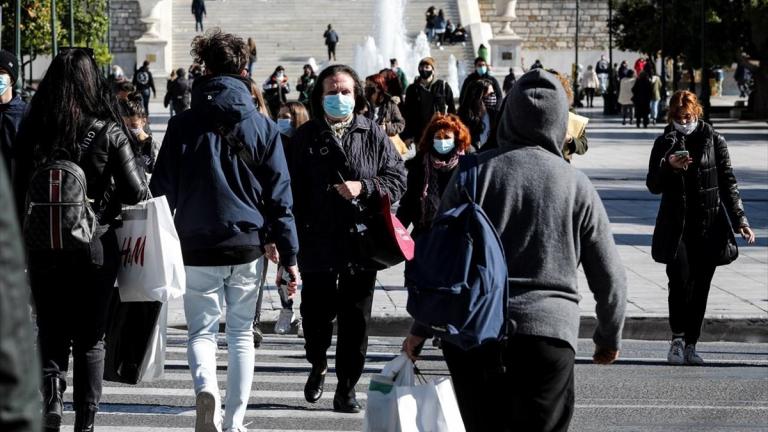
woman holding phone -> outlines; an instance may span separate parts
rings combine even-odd
[[[666,270],[669,281],[669,316],[672,340],[667,359],[670,364],[702,365],[704,361],[696,351],[695,347],[701,331],[710,286],[716,266],[731,263],[738,255],[733,233],[738,233],[751,245],[756,240],[746,217],[725,140],[711,125],[700,120],[703,110],[695,95],[688,91],[677,91],[669,102],[668,125],[661,136],[656,139],[651,154],[646,184],[651,193],[662,195],[652,243],[652,256],[656,261],[667,265]]]

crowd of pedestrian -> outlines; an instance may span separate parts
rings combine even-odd
[[[267,259],[280,266],[277,283],[287,287],[275,332],[288,334],[295,319],[293,300],[301,281],[301,314],[306,359],[312,365],[304,389],[305,400],[316,404],[323,396],[334,324],[337,331],[335,370],[338,381],[331,405],[336,412],[353,413],[361,411],[355,390],[365,366],[376,273],[384,268],[360,243],[366,225],[379,214],[382,200],[400,204],[395,214],[416,240],[427,232],[440,214],[465,202],[466,194],[458,182],[461,161],[473,154],[478,167],[475,201],[485,212],[503,244],[508,277],[510,330],[503,338],[467,350],[443,340],[441,345],[467,430],[567,431],[574,409],[574,368],[579,319],[578,266],[582,266],[597,303],[594,362],[607,365],[618,359],[626,302],[626,279],[603,204],[587,176],[568,165],[572,155],[587,152],[586,131],[571,129],[576,95],[568,78],[536,61],[524,75],[505,78],[503,88],[491,73],[488,57],[479,54],[456,99],[451,85],[437,76],[437,63],[429,56],[418,62],[418,75],[410,84],[394,58],[387,69],[361,79],[353,68],[336,63],[318,72],[308,63],[296,83],[298,102],[289,101],[290,81],[281,65],[259,86],[251,76],[256,58],[256,42],[214,29],[192,41],[193,67],[177,69],[167,85],[166,104],[173,113],[161,146],[148,132],[148,101],[155,88],[149,62],[143,62],[130,83],[121,71],[113,70],[111,84],[101,77],[91,50],[67,49],[55,57],[28,109],[10,89],[18,77],[18,61],[9,53],[0,51],[1,174],[12,172],[17,214],[13,219],[24,223],[28,276],[36,312],[42,395],[42,422],[48,430],[60,430],[70,351],[73,355],[75,432],[93,431],[102,391],[105,328],[120,256],[114,229],[119,225],[121,206],[164,195],[174,216],[186,272],[185,314],[189,333],[188,359],[196,400],[196,431],[242,431],[254,374],[255,331]],[[677,92],[671,97],[667,126],[651,150],[647,186],[652,193],[663,195],[653,242],[653,259],[666,264],[670,287],[671,364],[703,364],[696,348],[714,268],[734,261],[734,231],[753,242],[723,137],[702,120],[701,106],[692,92]],[[50,168],[53,162],[81,169],[99,235],[87,252],[66,254],[54,243],[39,240],[51,227],[32,233],[30,194],[62,168]],[[631,69],[625,61],[619,69],[622,114],[644,127],[656,119],[661,90],[652,62],[637,61]],[[591,108],[594,96],[605,89],[607,61],[603,58],[577,79]],[[226,397],[222,400],[216,373],[216,335],[225,314],[228,357]],[[427,10],[428,37],[437,43],[449,41],[456,31],[442,11]],[[420,347],[434,330],[417,322],[403,343],[403,351],[416,362]],[[324,36],[331,61],[339,37],[329,24]],[[19,379],[27,391],[21,400],[34,404],[29,379]],[[192,5],[196,16],[205,14],[203,0]]]
[[[425,24],[424,31],[429,42],[435,44],[439,47],[444,44],[467,43],[467,32],[461,24],[454,24],[449,17],[447,18],[443,9],[437,9],[432,5],[425,11]]]

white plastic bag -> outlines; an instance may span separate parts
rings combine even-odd
[[[450,379],[446,377],[422,385],[396,388],[398,421],[399,429],[403,432],[466,432],[463,423]]]
[[[127,206],[123,208],[122,216],[123,224],[116,232],[120,249],[120,261],[117,282],[122,302],[155,301],[165,302],[170,299],[182,296],[185,291],[186,280],[180,242],[166,198],[161,196],[140,203],[134,206]]]
[[[163,303],[143,360],[139,370],[139,382],[150,382],[164,378],[164,374],[167,334],[167,323],[168,303]]]
[[[404,353],[386,364],[381,373],[372,376],[367,393],[367,404],[363,428],[363,432],[399,432],[396,396],[395,388],[399,386],[410,387],[414,385],[415,380],[413,363]]]

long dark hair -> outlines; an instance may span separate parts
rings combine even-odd
[[[458,111],[458,115],[469,129],[473,136],[482,133],[484,126],[482,120],[486,110],[483,100],[486,90],[491,84],[489,80],[481,79],[472,82],[468,87],[464,100]]]
[[[136,146],[131,133],[127,131],[120,116],[116,98],[107,82],[101,74],[95,62],[87,51],[79,49],[68,49],[62,51],[54,58],[30,103],[29,110],[20,127],[24,131],[28,141],[24,144],[31,146],[36,162],[48,158],[55,149],[65,150],[74,161],[80,160],[80,151],[78,137],[89,120],[96,119],[117,123]]]
[[[355,105],[354,112],[358,113],[366,107],[367,101],[365,97],[363,87],[358,75],[351,67],[344,65],[333,65],[324,69],[318,77],[311,96],[311,109],[313,118],[322,118],[324,114],[323,101],[323,84],[326,78],[342,73],[349,75],[354,80],[354,91]]]

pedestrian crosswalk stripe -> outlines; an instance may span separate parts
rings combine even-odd
[[[255,350],[255,358],[264,357],[291,356],[302,358],[306,355],[304,350],[290,350],[268,349],[260,349]],[[388,361],[399,355],[391,352],[373,352],[369,351],[365,356],[370,359],[375,359]],[[184,347],[171,346],[166,348],[166,353],[182,354],[186,354],[188,348]],[[329,357],[332,357],[333,351],[329,352]],[[223,352],[221,347],[219,353]]]
[[[194,428],[174,427],[161,427],[153,426],[149,427],[145,426],[104,426],[98,425],[98,432],[157,432],[161,430],[165,432],[193,432]],[[297,429],[256,429],[248,428],[248,432],[297,432]],[[301,429],[302,432],[340,432],[337,430],[325,430]],[[63,426],[60,432],[73,432],[73,427]]]
[[[103,395],[124,396],[157,396],[180,397],[188,397],[193,398],[195,395],[192,387],[186,388],[170,388],[148,387],[105,387],[101,390]],[[304,399],[304,395],[303,391],[262,390],[255,390],[250,393],[250,398],[287,399]],[[360,393],[356,395],[358,400],[366,400],[368,396],[364,393]],[[71,386],[66,389],[65,394],[71,394],[72,390]]]
[[[354,414],[338,413],[331,410],[331,398],[318,402],[316,409],[273,409],[267,408],[246,410],[245,419],[249,421],[260,418],[325,419],[362,419],[364,415],[364,410],[359,413]],[[167,406],[101,403],[99,409],[98,416],[112,416],[129,414],[133,416],[171,416],[192,417],[196,415],[194,407]],[[65,406],[65,412],[71,412],[71,406]]]
[[[254,367],[258,372],[258,369],[274,369],[290,371],[301,371],[306,370],[307,372],[311,369],[311,365],[307,362],[257,362],[254,363]],[[171,359],[165,361],[165,365],[166,369],[189,369],[187,359],[181,360]],[[381,359],[381,363],[377,364],[373,361],[366,361],[365,372],[372,372],[381,371],[386,362]],[[226,361],[217,361],[217,369],[225,371],[228,365]],[[328,363],[329,370],[335,370],[335,363]]]

